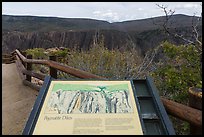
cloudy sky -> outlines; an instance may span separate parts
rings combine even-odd
[[[105,20],[111,22],[116,22],[141,19],[165,15],[161,8],[155,5],[157,4],[167,6],[167,9],[175,10],[175,14],[184,14],[194,16],[192,15],[200,16],[202,11],[202,2],[2,2],[2,14],[11,15],[23,15],[46,16],[60,17],[71,18],[88,18],[101,20]]]

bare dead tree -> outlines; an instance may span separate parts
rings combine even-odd
[[[170,34],[169,27],[168,28],[169,21],[175,12],[176,11],[172,10],[167,11],[167,6],[156,4],[158,7],[163,9],[165,14],[165,20],[162,24],[163,29],[164,27],[165,32],[168,32],[166,33]],[[155,22],[154,24],[156,24]]]
[[[188,43],[187,44],[187,45],[190,44],[194,45],[200,54],[202,54],[202,43],[199,39],[198,27],[199,23],[202,19],[202,12],[201,14],[201,18],[198,18],[196,22],[192,21],[192,28],[193,28],[192,32],[194,40],[191,40],[187,38],[183,35],[179,34],[175,32],[171,32],[170,29],[170,20],[173,15],[175,12],[175,10],[170,10],[172,9],[168,10],[167,8],[169,7],[162,5],[156,4],[158,7],[162,9],[165,14],[165,20],[161,23],[163,24],[158,24],[154,22],[152,22],[156,25],[161,25],[164,30],[167,34],[172,36],[176,38],[178,38]],[[195,18],[195,13],[194,16]]]
[[[173,36],[173,37],[181,39],[187,43],[187,45],[190,44],[194,45],[201,54],[202,54],[202,43],[199,39],[199,35],[198,30],[199,21],[201,21],[201,18],[197,18],[200,20],[196,20],[198,21],[192,23],[193,30],[193,34],[194,38],[195,41],[189,39],[180,34],[173,32],[171,32],[171,28],[172,22],[170,22],[170,20],[174,14],[175,12],[175,10],[168,10],[168,7],[163,5],[155,4],[164,11],[165,15],[165,20],[159,23],[154,22],[154,19],[153,22],[156,25],[162,26],[161,27],[165,30],[163,31],[169,35]],[[152,67],[156,66],[155,68],[155,70],[158,64],[156,64],[154,63],[154,59],[157,54],[159,50],[162,45],[159,45],[152,50],[147,52],[144,57],[142,62],[141,63],[136,69],[137,69],[137,73],[134,73],[136,74],[131,76],[135,78],[140,78],[146,75],[150,72]],[[129,69],[127,72],[131,75],[134,70],[133,69]],[[201,14],[202,16],[202,13]]]
[[[153,61],[158,52],[158,51],[162,45],[160,45],[156,47],[152,50],[147,52],[141,64],[139,65],[138,70],[136,76],[136,78],[142,77],[140,76],[144,73],[146,74],[151,70],[148,70],[148,68],[153,67]]]
[[[200,21],[201,21],[202,17],[202,12],[201,14],[201,18],[198,18],[196,21],[196,23],[194,19],[192,21],[193,34],[195,39],[196,39],[196,43],[197,41],[200,46],[201,47],[199,47],[201,51],[202,49],[202,43],[199,39],[199,37],[198,28],[197,28]],[[194,16],[195,18],[195,13]]]

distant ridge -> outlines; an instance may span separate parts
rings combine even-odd
[[[158,45],[163,41],[167,40],[175,44],[180,44],[184,42],[180,39],[175,38],[167,36],[162,29],[162,23],[165,19],[165,16],[144,19],[110,23],[106,21],[90,19],[78,18],[68,18],[50,17],[28,16],[24,16],[2,15],[2,52],[5,53],[11,52],[17,48],[24,50],[32,48],[46,48],[61,47],[74,48],[82,50],[88,50],[93,43],[96,38],[98,42],[104,38],[104,42],[105,46],[109,49],[116,49],[125,50],[134,46],[143,57],[148,50],[153,48]],[[190,16],[179,14],[172,16],[170,22],[170,31],[174,32],[177,31],[181,34],[190,39],[192,38],[192,20],[201,19],[198,17]],[[199,37],[202,37],[202,22],[197,26]],[[153,24],[156,23],[157,25]]]
[[[78,30],[82,30],[103,29],[114,29],[122,31],[124,30],[127,31],[133,31],[131,30],[139,31],[150,30],[159,28],[159,27],[153,24],[153,21],[157,23],[157,22],[161,22],[165,20],[165,16],[143,19],[118,22],[110,23],[106,21],[84,18],[69,18],[53,17],[31,16],[26,16],[6,15],[2,15],[2,31],[20,31],[24,32],[39,31],[61,31]],[[189,16],[181,14],[177,14],[172,16],[171,22],[173,22],[173,26],[171,27],[178,27],[180,26],[184,27],[192,25],[191,22],[193,18],[200,18],[198,17]]]

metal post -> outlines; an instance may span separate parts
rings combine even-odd
[[[50,76],[56,79],[57,79],[57,69],[50,67]],[[57,57],[55,56],[49,56],[49,60],[53,61],[57,61]]]

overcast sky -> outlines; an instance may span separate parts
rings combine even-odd
[[[175,14],[184,14],[193,16],[194,14],[200,17],[202,10],[202,2],[2,2],[2,14],[13,15],[23,15],[46,16],[58,17],[73,18],[88,18],[101,20],[105,20],[111,22],[116,22],[141,19],[165,15],[163,11],[155,5],[158,4],[163,5],[168,7],[168,9],[175,10]]]

